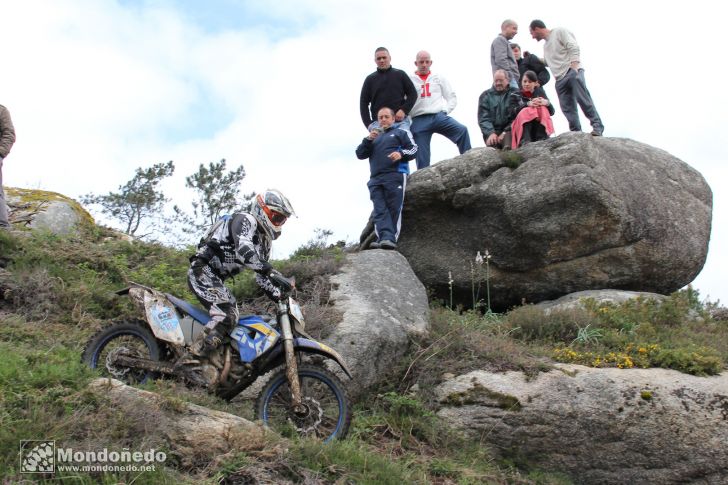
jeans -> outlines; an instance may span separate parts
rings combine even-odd
[[[586,86],[584,72],[583,68],[576,71],[571,68],[562,79],[556,81],[556,89],[561,109],[569,124],[570,131],[581,131],[581,127],[577,107],[577,103],[581,108],[584,114],[590,121],[592,127],[595,132],[602,134],[604,127],[598,114],[590,94]]]
[[[431,157],[430,146],[431,138],[433,133],[437,133],[446,137],[458,146],[459,153],[462,154],[471,149],[471,144],[468,131],[466,127],[454,119],[443,112],[432,114],[425,114],[414,117],[412,121],[411,130],[414,140],[418,147],[416,158],[417,168],[421,169],[429,166]]]

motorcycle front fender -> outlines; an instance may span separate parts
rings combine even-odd
[[[301,338],[294,338],[294,348],[295,350],[324,356],[337,362],[347,376],[351,379],[354,378],[345,363],[342,356],[334,349],[324,344],[311,339]]]
[[[351,379],[353,379],[351,372],[345,363],[342,356],[334,349],[324,344],[311,339],[301,338],[293,338],[294,351],[299,352],[319,355],[334,360],[341,368],[346,375]],[[284,359],[283,350],[283,345],[278,345],[267,354],[266,362],[263,367],[266,371],[280,365]]]

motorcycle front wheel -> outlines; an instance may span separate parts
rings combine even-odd
[[[82,355],[83,362],[93,369],[100,368],[104,376],[116,378],[128,384],[143,383],[154,376],[153,372],[141,369],[136,369],[120,366],[114,364],[114,357],[120,354],[131,357],[144,358],[159,361],[161,353],[159,346],[155,338],[148,329],[140,324],[128,322],[114,324],[100,331],[89,340]]]
[[[301,436],[319,439],[325,442],[345,437],[348,432],[351,419],[350,401],[340,380],[330,371],[314,365],[301,365],[298,370],[301,386],[302,402],[305,412],[298,414],[291,409],[291,394],[284,366],[271,378],[260,393],[256,405],[257,418],[263,421],[265,425],[284,435],[295,433]]]

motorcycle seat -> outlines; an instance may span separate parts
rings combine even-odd
[[[211,319],[211,318],[207,310],[201,307],[192,304],[171,294],[165,294],[165,295],[173,305],[184,313],[188,315],[203,325],[207,324]],[[272,326],[277,325],[275,317],[267,315],[246,315],[240,317],[240,323],[247,321],[246,323],[253,323],[257,320],[262,320]]]
[[[167,298],[179,309],[183,312],[204,325],[208,323],[211,319],[210,315],[206,309],[194,305],[184,300],[170,294],[166,294]]]

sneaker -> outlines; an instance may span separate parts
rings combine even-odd
[[[591,133],[592,136],[602,136],[602,132],[601,131],[593,130]]]
[[[370,249],[380,249],[381,247],[381,246],[380,242],[375,242],[377,241],[370,243],[368,247]]]
[[[391,250],[395,250],[397,247],[396,243],[392,241],[388,240],[385,240],[381,241],[380,246],[382,249]]]

